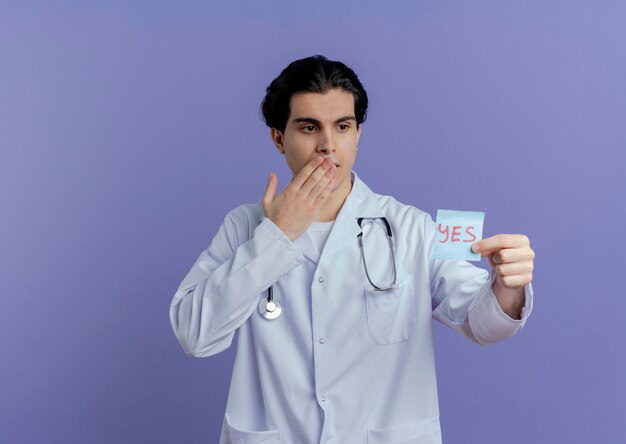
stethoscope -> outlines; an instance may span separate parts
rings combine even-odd
[[[374,217],[372,218],[358,218],[357,222],[362,231],[357,235],[365,273],[369,282],[376,291],[388,291],[396,287],[396,268],[395,255],[393,246],[391,226],[385,217]],[[370,277],[367,266],[363,246],[363,231],[362,224],[364,219],[368,219],[368,223],[373,224],[377,219],[381,219],[385,226],[388,241],[391,253],[393,268],[393,281],[390,286],[378,286],[373,283]],[[259,304],[259,311],[264,318],[271,320],[279,317],[282,311],[281,304],[273,299],[273,286],[270,286],[267,291],[267,298],[263,298]]]

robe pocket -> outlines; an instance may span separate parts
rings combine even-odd
[[[383,429],[369,429],[367,432],[368,444],[442,444],[439,418],[437,417],[426,421],[413,422],[399,425]]]
[[[370,334],[378,345],[384,345],[408,340],[415,321],[415,305],[413,285],[413,276],[409,275],[399,279],[393,289],[386,291],[378,291],[367,282],[365,289],[367,323]]]
[[[225,444],[281,444],[280,431],[278,430],[254,431],[245,431],[234,427],[231,422],[227,414],[225,416],[224,428],[226,441]]]

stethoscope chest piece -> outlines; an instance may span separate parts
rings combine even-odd
[[[273,300],[269,301],[267,298],[263,298],[259,304],[259,311],[264,318],[269,319],[276,319],[280,315],[282,310],[280,305],[277,301]]]

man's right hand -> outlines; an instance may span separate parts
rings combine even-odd
[[[318,156],[302,168],[293,179],[281,192],[278,196],[275,195],[278,182],[276,176],[272,171],[262,201],[263,213],[292,241],[301,235],[310,225],[318,215],[331,193],[337,168],[329,157],[325,159]]]

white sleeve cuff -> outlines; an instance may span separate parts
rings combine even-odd
[[[477,341],[482,344],[488,344],[500,341],[512,336],[523,327],[527,319],[531,315],[533,304],[533,291],[531,283],[527,284],[524,288],[525,302],[521,312],[521,319],[517,320],[510,317],[503,311],[499,304],[493,291],[492,287],[497,275],[493,267],[490,271],[490,278],[487,283],[480,296],[469,310],[468,316],[472,331]]]

